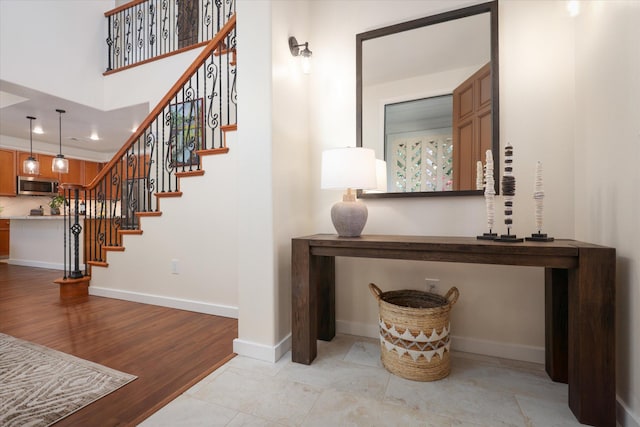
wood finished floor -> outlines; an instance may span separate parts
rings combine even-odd
[[[237,337],[237,320],[173,309],[92,296],[67,303],[60,303],[57,286],[51,282],[62,276],[60,271],[10,265],[0,262],[0,332],[33,342],[137,376],[136,380],[55,424],[55,426],[108,426],[135,425],[149,416],[232,357],[232,340]]]

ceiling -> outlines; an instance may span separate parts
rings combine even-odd
[[[100,110],[28,88],[0,80],[0,134],[26,140],[25,149],[28,150],[29,132],[29,120],[25,117],[30,116],[37,117],[33,122],[34,129],[39,125],[43,130],[43,134],[33,134],[34,143],[39,142],[52,145],[51,152],[58,152],[60,137],[59,114],[55,109],[61,109],[66,111],[62,116],[62,152],[65,153],[65,146],[102,153],[116,153],[131,135],[133,128],[139,125],[149,113],[149,107],[147,103],[109,111]],[[95,132],[100,139],[96,141],[90,139]]]

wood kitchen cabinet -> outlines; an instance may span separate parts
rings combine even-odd
[[[68,173],[64,174],[60,174],[59,183],[75,184],[83,184],[84,161],[76,159],[68,158],[69,166]]]
[[[10,220],[6,219],[0,219],[0,258],[8,258],[10,253]]]
[[[43,154],[38,154],[37,159],[40,163],[40,172],[39,177],[51,179],[59,180],[59,174],[52,171],[52,163],[55,156],[51,155]]]
[[[52,171],[52,162],[55,156],[51,155],[37,153],[33,153],[33,157],[39,162],[39,173],[38,177],[42,178],[59,180],[59,174]],[[18,151],[16,155],[16,160],[15,164],[17,175],[22,175],[22,164],[31,154],[27,152]]]
[[[84,161],[83,168],[84,168],[83,185],[87,186],[90,184],[100,171],[102,167],[101,163],[89,161]]]
[[[16,177],[17,173],[16,166],[16,150],[0,149],[0,196],[16,196]]]

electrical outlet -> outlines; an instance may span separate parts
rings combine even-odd
[[[171,274],[180,274],[179,264],[179,260],[177,259],[172,259],[171,262]]]
[[[440,279],[429,278],[425,278],[425,291],[431,293],[436,293],[440,280]]]

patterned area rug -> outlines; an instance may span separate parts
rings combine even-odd
[[[48,426],[116,390],[137,378],[133,376],[32,343],[0,333],[0,426]]]

